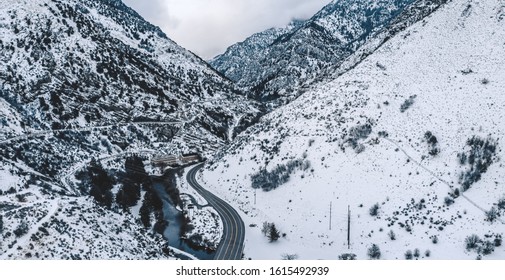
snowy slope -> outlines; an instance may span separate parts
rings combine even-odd
[[[95,0],[73,1],[42,0],[28,1],[0,0],[0,216],[3,220],[0,245],[0,258],[73,258],[77,255],[83,258],[151,258],[166,257],[162,251],[161,241],[148,236],[131,216],[116,209],[106,210],[86,200],[90,190],[75,178],[75,174],[87,167],[94,157],[106,167],[111,161],[121,166],[125,159],[133,154],[140,154],[148,158],[161,155],[193,152],[210,153],[231,139],[260,113],[254,103],[246,99],[232,83],[214,70],[204,61],[167,38],[158,27],[153,26],[118,0]],[[81,205],[83,218],[91,221],[88,228],[82,227],[74,212],[61,211],[53,214],[59,216],[57,221],[48,216],[53,205],[60,205],[58,209],[66,209],[70,202]],[[69,235],[60,245],[59,251],[46,255],[59,239],[58,223],[65,223],[64,232]],[[49,233],[42,241],[30,240],[42,222]],[[18,209],[25,209],[24,194],[46,203],[28,205],[25,212],[18,214]],[[125,219],[124,234],[115,234],[117,228],[108,221]],[[86,252],[83,243],[89,243],[94,237],[104,241],[87,246],[94,252]],[[26,215],[33,211],[41,214],[21,224]],[[114,186],[114,196],[119,187]]]
[[[312,82],[321,78],[327,68],[340,63],[377,33],[389,25],[413,0],[369,0],[365,1],[349,0],[334,0],[308,20],[289,26],[277,33],[270,30],[256,34],[243,42],[232,46],[223,54],[211,60],[210,64],[219,71],[245,89],[248,94],[274,108],[291,101],[301,94],[305,87]]]
[[[505,196],[503,139],[505,135],[505,100],[503,93],[505,86],[505,1],[453,0],[434,13],[388,40],[351,70],[332,80],[319,83],[291,103],[263,117],[260,122],[243,133],[207,166],[201,177],[218,195],[225,197],[240,209],[246,224],[257,225],[248,228],[245,256],[257,259],[279,259],[283,253],[296,253],[302,259],[335,259],[342,253],[355,253],[359,259],[368,259],[367,250],[373,244],[379,245],[383,259],[404,259],[406,251],[420,249],[421,259],[475,259],[479,255],[487,259],[504,259],[504,246],[494,248],[494,253],[484,249],[505,233],[504,220],[487,221],[485,212],[503,205],[497,202]],[[262,169],[271,172],[279,165],[285,165],[290,160],[302,160],[306,165],[294,169],[288,181],[268,192],[252,188],[251,176]],[[476,136],[495,144],[497,149],[487,158],[488,165],[471,168],[466,159],[463,164],[458,154],[472,155],[469,139]],[[287,236],[272,244],[260,233],[261,223],[272,222]],[[479,170],[480,177],[465,191],[460,176],[471,170]],[[466,250],[465,238],[475,233],[482,240],[475,249]],[[347,231],[348,205],[351,212],[351,248],[347,250]],[[474,145],[473,154],[482,159],[486,153],[485,146]],[[378,202],[378,216],[370,215],[370,208]],[[394,231],[395,241],[387,235],[390,231]],[[332,206],[331,227],[330,231],[330,202]],[[433,141],[427,132],[435,136],[437,141]]]

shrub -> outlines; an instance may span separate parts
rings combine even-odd
[[[495,247],[500,247],[502,244],[502,237],[501,235],[497,235],[494,240],[494,243]]]
[[[454,192],[454,197],[456,198],[460,196],[460,192],[459,188],[456,188]]]
[[[500,198],[497,204],[497,207],[502,210],[505,209],[505,196],[504,198]]]
[[[417,96],[416,95],[412,95],[414,96],[411,96],[407,99],[406,99],[402,105],[401,104],[400,110],[402,113],[409,109],[414,103],[415,100]]]
[[[405,259],[408,260],[412,260],[413,258],[413,254],[411,250],[407,250],[405,254]]]
[[[378,214],[379,209],[380,207],[378,203],[374,204],[369,210],[369,214],[372,216],[377,216]]]
[[[467,160],[467,155],[464,153],[458,153],[457,158],[458,156],[459,162],[462,165],[466,164]]]
[[[26,222],[22,221],[17,228],[13,231],[16,237],[18,237],[18,238],[28,233],[29,227],[28,229],[28,224]]]
[[[478,247],[478,243],[482,242],[481,241],[479,237],[477,235],[473,234],[469,236],[465,239],[466,249],[469,250],[474,249]]]
[[[432,256],[431,255],[431,251],[430,250],[426,250],[425,252],[425,256],[428,257]]]
[[[453,204],[454,202],[454,200],[450,197],[445,197],[444,200],[445,205],[449,206]]]
[[[347,253],[343,254],[339,256],[338,257],[339,260],[356,260],[357,258],[358,257],[354,254],[350,253]]]
[[[365,139],[372,133],[372,127],[371,125],[367,123],[367,124],[360,125],[353,127],[349,130],[349,138],[354,140]]]
[[[419,258],[420,256],[420,251],[417,247],[414,251],[413,255],[415,258]]]
[[[424,136],[425,139],[428,144],[429,148],[429,152],[428,153],[433,156],[437,155],[440,151],[440,149],[438,143],[438,139],[434,136],[432,132],[428,131],[427,131]]]
[[[498,210],[494,207],[493,206],[490,210],[485,213],[486,215],[486,221],[493,222],[498,218],[499,214]]]
[[[438,240],[438,236],[433,236],[431,239],[433,244],[438,244],[439,238]]]
[[[485,241],[482,246],[481,249],[482,254],[484,255],[488,255],[494,252],[495,246],[493,242],[489,241]]]
[[[469,189],[473,184],[481,179],[483,173],[486,173],[489,167],[496,159],[497,141],[491,138],[483,139],[477,136],[473,136],[472,138],[468,139],[466,145],[469,149],[469,151],[458,154],[458,158],[460,159],[460,163],[467,162],[470,167],[465,171],[461,172],[459,179],[459,182],[462,186],[462,190],[465,191]]]
[[[355,151],[356,153],[360,153],[364,151],[365,150],[365,146],[363,144],[359,143],[360,140],[368,138],[370,134],[371,134],[373,129],[372,124],[368,123],[365,124],[356,126],[349,129],[348,136],[346,137],[344,142],[349,144]]]
[[[267,222],[263,222],[263,224],[261,230],[262,234],[265,236],[267,236],[268,233],[272,224]]]
[[[392,229],[388,234],[388,235],[391,241],[392,239],[393,241],[396,240],[396,235],[393,231]]]
[[[265,169],[262,169],[256,173],[251,176],[252,186],[253,188],[257,189],[261,188],[265,191],[270,191],[289,181],[291,174],[298,169],[299,170],[307,170],[310,166],[310,162],[307,160],[292,160],[284,164],[280,164],[276,166],[273,170],[269,172]]]
[[[368,249],[368,255],[370,259],[380,259],[381,255],[381,252],[379,246],[375,244],[371,244],[373,245],[369,248]]]
[[[298,259],[298,255],[296,254],[283,254],[282,257],[283,260],[294,260]]]

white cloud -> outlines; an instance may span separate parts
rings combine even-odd
[[[259,32],[271,27],[286,26],[293,18],[302,19],[309,18],[331,0],[153,0],[149,1],[135,0],[122,0],[133,8],[149,21],[158,26],[172,39],[184,47],[207,59],[225,51],[226,47],[243,40],[254,33]]]

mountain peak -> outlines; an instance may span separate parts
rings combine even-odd
[[[269,107],[274,108],[289,102],[298,96],[303,88],[321,75],[324,69],[340,63],[361,46],[372,36],[384,27],[414,0],[401,0],[365,1],[347,0],[345,1],[333,1],[323,8],[311,18],[305,21],[296,21],[285,28],[264,31],[253,35],[246,40],[231,47],[223,54],[211,60],[210,64],[245,90],[249,96],[266,103]]]

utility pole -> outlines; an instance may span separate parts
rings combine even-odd
[[[330,207],[329,222],[329,229],[331,232],[332,226],[332,202],[330,202]]]
[[[350,249],[350,220],[351,218],[350,213],[351,215],[350,209],[350,205],[348,205],[348,232],[347,236],[348,244],[348,249]]]

